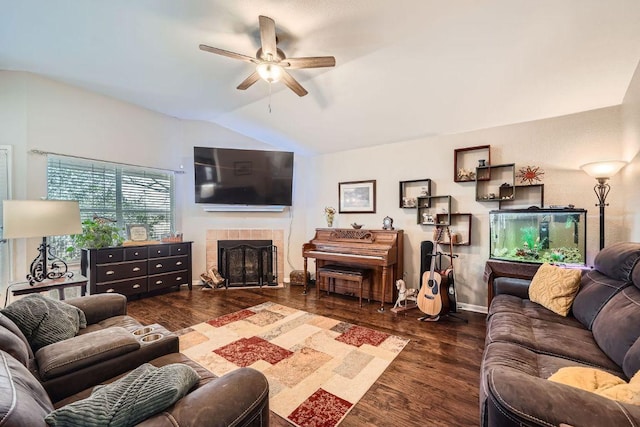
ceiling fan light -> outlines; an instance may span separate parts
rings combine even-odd
[[[282,76],[283,70],[281,66],[277,64],[273,63],[266,63],[266,62],[257,65],[256,69],[262,79],[270,83],[279,81]]]

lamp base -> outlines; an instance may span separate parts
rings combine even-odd
[[[30,266],[30,272],[26,277],[30,285],[32,286],[47,279],[56,279],[64,277],[73,277],[73,273],[68,271],[68,267],[65,261],[64,261],[52,253],[50,247],[46,241],[46,237],[43,237],[42,244],[38,247],[39,252],[38,256],[33,260]],[[51,265],[47,266],[50,261]]]

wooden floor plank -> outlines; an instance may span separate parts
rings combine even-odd
[[[251,289],[207,290],[195,285],[192,291],[184,289],[128,302],[129,314],[146,324],[159,323],[170,330],[177,331],[213,318],[269,301],[275,302],[298,309],[409,338],[411,341],[346,417],[339,427],[364,426],[479,426],[478,393],[480,367],[485,335],[485,315],[463,311],[459,316],[468,320],[469,324],[453,319],[444,319],[438,322],[419,322],[420,312],[416,310],[395,314],[388,311],[382,314],[378,313],[379,303],[365,304],[359,309],[357,299],[333,294],[316,299],[314,290],[304,297],[301,287]],[[287,427],[291,424],[272,413],[271,426]]]

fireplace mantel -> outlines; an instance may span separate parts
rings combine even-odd
[[[207,269],[211,267],[218,268],[218,240],[272,240],[273,244],[277,249],[279,255],[277,260],[278,278],[278,284],[283,286],[284,270],[284,260],[285,256],[284,247],[284,230],[280,229],[209,229],[206,233],[206,265]]]

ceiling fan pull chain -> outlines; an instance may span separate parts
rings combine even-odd
[[[269,80],[269,95],[268,110],[271,115],[271,102],[272,88],[272,84]]]

